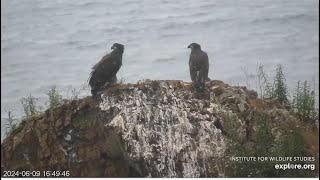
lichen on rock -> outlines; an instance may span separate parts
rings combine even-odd
[[[158,93],[142,92],[142,90],[138,89],[115,96],[103,96],[100,106],[101,110],[108,110],[114,107],[118,113],[106,126],[115,128],[121,135],[126,145],[127,151],[131,153],[129,155],[134,162],[143,159],[146,171],[150,172],[151,177],[204,177],[211,173],[215,173],[219,176],[223,176],[223,172],[210,172],[206,167],[211,166],[205,161],[208,159],[216,159],[223,158],[226,145],[225,140],[220,130],[215,127],[213,123],[215,119],[213,112],[205,111],[207,107],[210,108],[210,100],[198,100],[192,99],[187,101],[182,98],[183,94],[178,91],[173,91],[169,84],[164,81],[159,81],[154,87]]]
[[[144,80],[134,84],[117,84],[102,92],[101,101],[97,101],[90,97],[78,100],[69,101],[54,109],[49,109],[42,115],[29,119],[23,123],[4,140],[1,149],[1,170],[69,170],[71,176],[94,177],[191,177],[229,177],[228,170],[232,164],[230,157],[236,153],[232,151],[232,146],[235,142],[234,137],[242,142],[256,143],[255,135],[259,129],[257,117],[263,112],[267,117],[271,127],[270,132],[274,139],[273,146],[281,144],[283,135],[288,131],[289,126],[281,126],[285,124],[302,125],[292,113],[273,102],[258,99],[255,92],[248,90],[244,87],[232,86],[216,80],[206,83],[207,91],[203,93],[194,92],[190,83],[180,81],[160,80],[156,81]],[[316,144],[308,144],[306,148],[312,147]]]

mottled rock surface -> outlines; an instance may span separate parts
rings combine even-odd
[[[46,110],[42,115],[28,119],[20,124],[3,142],[1,146],[1,170],[33,170],[37,171],[50,170],[69,170],[71,176],[96,177],[102,176],[111,177],[225,177],[232,153],[228,151],[230,144],[230,133],[235,134],[242,139],[249,142],[253,141],[257,129],[255,116],[263,111],[267,115],[272,127],[271,131],[275,145],[281,141],[281,137],[293,126],[303,130],[308,127],[302,124],[292,112],[273,100],[258,100],[256,92],[248,90],[244,87],[232,87],[220,81],[211,81],[207,83],[207,91],[202,94],[195,93],[190,83],[179,81],[156,81],[146,80],[133,84],[118,84],[104,91],[100,102],[95,101],[92,97],[66,102],[58,108]],[[310,156],[319,156],[318,144],[305,142]],[[230,123],[236,124],[236,131],[232,133],[228,127]]]

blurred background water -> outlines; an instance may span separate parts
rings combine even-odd
[[[117,78],[122,78],[127,82],[133,83],[141,79],[175,79],[190,81],[188,65],[188,57],[191,51],[186,47],[192,42],[196,42],[202,45],[202,49],[208,53],[210,61],[209,78],[221,80],[233,85],[246,85],[246,78],[243,71],[255,72],[257,68],[257,63],[262,63],[268,74],[273,74],[277,64],[282,64],[290,92],[294,89],[298,80],[311,80],[315,78],[317,94],[319,89],[318,78],[319,70],[319,0],[261,0],[257,1],[247,0],[178,0],[174,1],[164,0],[125,0],[119,1],[98,0],[1,0],[1,124],[5,124],[5,110],[17,108],[15,116],[19,117],[22,113],[20,99],[31,94],[40,100],[39,104],[44,103],[47,98],[44,92],[54,85],[66,96],[66,89],[71,87],[80,88],[87,80],[92,67],[106,53],[110,52],[110,48],[114,42],[125,44],[125,50],[122,67]],[[5,128],[1,126],[1,140]],[[82,96],[89,94],[87,90]]]

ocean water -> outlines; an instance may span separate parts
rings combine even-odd
[[[256,72],[257,63],[263,64],[267,73],[273,73],[277,64],[283,65],[289,88],[292,92],[298,80],[311,80],[315,78],[316,93],[319,89],[318,79],[319,73],[319,1],[315,0],[204,0],[178,0],[174,1],[164,0],[125,0],[119,1],[98,0],[1,0],[1,125],[5,123],[5,110],[16,109],[15,114],[19,118],[22,114],[20,99],[31,94],[39,99],[39,104],[45,103],[47,97],[45,93],[52,85],[56,85],[66,97],[66,90],[72,87],[79,88],[87,82],[91,68],[105,54],[109,52],[113,43],[117,42],[125,45],[125,52],[123,58],[123,65],[118,74],[118,79],[122,78],[127,82],[133,83],[141,79],[175,79],[190,81],[188,65],[188,57],[191,51],[186,47],[192,42],[198,42],[209,55],[210,65],[209,77],[235,85],[246,85],[246,78],[243,71]],[[5,130],[3,125],[1,131],[1,140]],[[81,96],[89,95],[89,88]]]

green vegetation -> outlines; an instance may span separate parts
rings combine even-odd
[[[9,117],[3,119],[6,120],[7,123],[3,125],[6,126],[5,129],[5,136],[7,136],[15,129],[16,129],[18,122],[17,123],[18,119],[15,118],[13,114],[13,111],[15,110],[6,110],[6,112],[8,116]]]
[[[304,155],[304,144],[302,135],[300,134],[296,131],[291,131],[293,132],[288,132],[288,134],[284,135],[282,146],[281,148],[282,150],[281,154],[286,157],[303,157]]]
[[[20,100],[23,107],[24,117],[22,118],[26,119],[30,118],[32,116],[37,115],[35,114],[39,113],[39,108],[36,104],[38,100],[38,99],[33,96],[30,93],[30,95],[24,98],[23,98]]]
[[[257,73],[258,85],[259,93],[261,98],[264,98],[271,97],[273,93],[273,89],[272,84],[268,81],[268,77],[265,71],[264,70],[263,65],[258,65]]]
[[[314,91],[311,91],[310,84],[308,81],[304,81],[301,86],[301,84],[299,80],[294,94],[292,106],[293,106],[295,112],[299,115],[300,119],[309,120],[313,120],[317,119],[318,113],[318,112],[316,109],[316,102],[315,95]]]
[[[306,150],[306,144],[305,140],[304,140],[301,132],[296,128],[291,128],[294,129],[288,132],[288,133],[283,135],[282,139],[282,143],[281,145],[278,149],[278,156],[285,157],[304,157],[309,156],[306,154],[308,154]],[[283,177],[315,177],[317,173],[316,171],[308,170],[289,170],[285,171],[281,170],[277,170],[276,172],[278,176]],[[293,163],[306,164],[306,162],[302,161],[296,161]]]
[[[260,114],[255,116],[257,123],[257,129],[254,135],[254,139],[250,142],[243,137],[239,136],[239,134],[233,134],[233,132],[237,132],[242,127],[232,118],[225,124],[231,129],[228,129],[228,134],[231,142],[228,150],[228,154],[232,157],[252,157],[256,158],[256,161],[231,161],[226,171],[226,175],[229,177],[267,177],[274,176],[274,170],[272,162],[262,162],[257,160],[258,157],[265,157],[272,156],[273,153],[271,148],[273,143],[272,136],[268,122],[267,116],[264,114]],[[279,156],[277,155],[274,154],[274,156]]]
[[[268,98],[276,99],[280,103],[288,106],[294,110],[298,115],[301,120],[314,121],[318,118],[319,111],[316,107],[316,102],[314,90],[311,92],[311,82],[305,81],[302,85],[299,80],[296,89],[293,96],[292,102],[290,102],[290,94],[289,94],[285,76],[283,72],[283,68],[279,63],[277,66],[275,75],[272,81],[269,81],[268,76],[264,69],[263,65],[259,64],[257,70],[256,75],[250,74],[245,70],[243,69],[244,73],[246,77],[246,83],[248,87],[251,87],[253,83],[258,91],[259,97],[263,99]]]
[[[75,100],[79,99],[80,94],[86,90],[87,86],[88,85],[84,84],[78,89],[72,87],[67,90],[67,98],[71,100]]]
[[[46,93],[48,95],[49,99],[49,106],[47,107],[51,108],[55,108],[59,106],[61,104],[62,100],[62,96],[61,96],[56,88],[56,86],[52,86],[50,90]]]
[[[270,155],[270,150],[272,142],[272,135],[270,131],[270,126],[268,122],[268,120],[265,114],[262,114],[257,117],[257,131],[255,137],[256,147],[255,145],[257,156],[260,157],[265,157],[269,155]]]
[[[244,68],[242,68],[243,73],[244,72],[246,79],[246,84],[249,89],[254,87],[258,92],[259,97],[262,98],[276,98],[281,102],[286,102],[288,93],[287,91],[287,87],[285,83],[285,77],[282,71],[282,67],[281,65],[277,65],[276,72],[276,74],[272,81],[269,81],[269,79],[268,75],[264,69],[264,66],[261,64],[257,64],[257,67],[256,74],[250,73]]]
[[[289,94],[287,88],[286,81],[285,77],[283,73],[282,67],[279,63],[277,66],[275,76],[272,83],[268,80],[268,76],[263,67],[263,65],[259,64],[258,65],[256,78],[255,76],[251,76],[251,78],[254,78],[257,85],[256,86],[258,90],[259,96],[261,98],[274,98],[278,100],[279,102],[284,103],[288,103],[288,98]],[[246,75],[247,77],[248,79],[248,75]]]
[[[279,63],[279,65],[277,65],[275,78],[274,79],[273,85],[271,93],[271,97],[274,98],[275,98],[281,103],[288,103],[288,98],[287,98],[289,95],[287,88],[286,81],[285,77],[282,71],[282,67]]]
[[[35,97],[30,94],[29,96],[25,97],[20,100],[22,107],[23,114],[22,116],[22,120],[25,120],[34,116],[36,116],[40,114],[43,109],[42,106],[38,106],[37,104],[39,100]],[[45,93],[49,96],[48,102],[44,103],[47,104],[48,108],[54,108],[59,106],[62,102],[62,97],[59,93],[56,87],[57,86],[52,86],[50,90]],[[6,136],[15,129],[16,129],[19,123],[19,119],[14,117],[13,113],[15,109],[13,110],[6,110],[8,118],[2,118],[8,123],[4,124],[5,128],[5,136]],[[78,90],[75,88],[71,88],[71,89],[67,91],[67,96],[70,100],[74,100],[78,99],[80,94],[84,91],[85,91],[87,86],[86,85],[82,85]],[[70,98],[69,96],[69,91],[71,94]]]
[[[308,133],[303,131],[294,123],[287,127],[283,127],[283,130],[288,132],[282,132],[280,139],[276,145],[273,141],[274,136],[271,131],[271,127],[268,123],[272,121],[272,117],[268,117],[262,111],[260,114],[253,116],[252,122],[256,123],[256,129],[252,138],[246,140],[240,134],[241,129],[235,118],[230,117],[225,121],[224,125],[230,140],[229,146],[227,154],[231,157],[305,157],[309,155],[306,147],[311,145],[303,138],[303,133]],[[270,81],[267,74],[264,70],[263,65],[258,65],[256,75],[245,72],[247,86],[252,88],[252,82],[254,83],[261,99],[274,99],[279,103],[290,107],[289,109],[296,113],[301,121],[307,121],[313,124],[318,118],[319,111],[316,107],[315,91],[311,89],[311,83],[307,81],[302,82],[298,81],[291,103],[290,101],[290,95],[287,88],[285,76],[281,65],[277,65],[274,78]],[[289,170],[285,171],[281,170],[275,170],[274,165],[276,163],[268,161],[264,162],[252,161],[243,162],[229,160],[229,167],[225,170],[228,177],[313,177],[317,176],[317,172],[309,170],[302,171],[294,170]],[[310,143],[314,146],[316,142]],[[303,164],[304,162],[295,162]]]
[[[251,139],[246,139],[240,132],[242,128],[237,119],[231,116],[225,120],[224,126],[226,127],[228,137],[230,142],[226,155],[227,164],[225,171],[226,173],[226,177],[313,177],[317,176],[317,172],[309,170],[286,170],[288,171],[280,170],[276,170],[274,166],[278,163],[276,162],[268,160],[263,161],[257,159],[263,157],[305,157],[309,156],[307,150],[307,145],[304,139],[300,128],[298,128],[293,124],[283,129],[285,131],[280,138],[276,145],[274,141],[274,136],[271,131],[271,127],[270,123],[272,117],[268,117],[265,113],[261,112],[261,113],[253,116],[253,121],[256,122],[256,129]],[[247,160],[232,160],[232,157],[252,157],[256,159],[254,160],[245,161]],[[291,163],[298,163],[302,164],[306,163],[297,161]],[[287,161],[282,163],[288,163]]]

